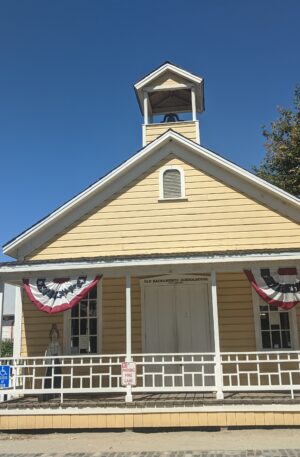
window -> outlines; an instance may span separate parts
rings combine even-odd
[[[160,175],[160,199],[165,200],[176,199],[180,199],[185,198],[184,173],[180,167],[170,166],[171,167],[166,167],[161,170]]]
[[[262,349],[291,349],[292,345],[291,338],[290,317],[289,312],[285,311],[273,306],[268,305],[268,303],[264,303],[260,302],[259,312],[260,318],[260,322],[262,345]]]
[[[97,285],[89,293],[89,294],[74,307],[69,311],[69,334],[70,346],[69,351],[73,354],[77,354],[98,353],[98,323],[99,319],[97,301]]]
[[[253,302],[255,317],[257,350],[282,350],[297,349],[298,345],[297,330],[297,325],[295,309],[289,311],[270,305],[259,297],[254,291],[253,294]]]

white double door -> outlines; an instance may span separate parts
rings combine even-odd
[[[145,353],[179,353],[202,352],[209,352],[213,351],[213,344],[211,320],[209,301],[208,282],[201,277],[165,278],[155,278],[144,281],[143,331],[143,348]]]

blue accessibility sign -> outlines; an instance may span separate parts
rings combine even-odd
[[[0,366],[0,389],[3,388],[8,388],[10,383],[10,366],[8,365],[4,365]]]

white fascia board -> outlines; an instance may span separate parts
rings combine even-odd
[[[227,160],[210,151],[177,133],[171,130],[169,130],[146,146],[139,152],[125,162],[120,166],[55,211],[43,220],[32,227],[8,244],[3,247],[3,253],[13,256],[14,250],[19,247],[47,226],[59,220],[73,209],[84,202],[89,198],[104,189],[107,185],[112,183],[119,179],[127,172],[140,164],[155,151],[160,149],[170,141],[175,140],[178,144],[186,147],[189,151],[193,151],[197,157],[203,158],[212,163],[232,173],[258,188],[266,191],[273,196],[297,210],[292,216],[299,221],[300,200],[295,197],[265,181]]]
[[[203,80],[202,78],[195,75],[187,71],[168,63],[166,63],[166,64],[160,67],[156,70],[148,75],[144,78],[136,83],[134,86],[137,91],[144,87],[145,85],[150,84],[153,79],[155,79],[165,72],[170,71],[175,73],[182,77],[190,80],[197,84],[201,84]]]
[[[240,176],[267,191],[272,193],[294,205],[300,210],[300,199],[273,185],[267,182],[244,169],[237,165],[218,155],[211,151],[176,133],[177,132],[169,132],[189,148],[200,154],[208,160],[212,161],[229,170],[233,173]]]
[[[142,114],[143,114],[143,88],[146,86],[150,86],[151,82],[157,78],[162,74],[168,71],[170,71],[186,79],[200,90],[203,83],[203,78],[197,76],[193,74],[175,66],[171,64],[167,63],[150,74],[135,84],[134,86],[139,103]],[[199,101],[201,107],[201,111],[204,110],[203,94],[201,94],[201,98]],[[154,89],[151,87],[151,91]]]
[[[139,259],[101,260],[79,261],[75,261],[41,263],[18,265],[10,265],[8,264],[0,266],[0,277],[4,280],[6,275],[13,273],[24,274],[28,273],[51,272],[70,270],[82,270],[80,271],[100,269],[105,270],[120,268],[128,269],[137,267],[160,266],[189,265],[210,265],[233,264],[241,263],[242,264],[268,262],[300,262],[300,252],[284,252],[280,253],[272,253],[242,254],[238,255],[234,254],[205,256],[181,257]]]
[[[47,217],[26,231],[9,243],[3,246],[3,253],[7,255],[13,255],[12,251],[31,238],[38,232],[51,223],[58,220],[67,213],[80,204],[81,204],[96,193],[100,191],[109,183],[111,183],[116,180],[127,171],[135,166],[154,149],[159,148],[165,143],[168,142],[168,135],[162,135],[144,148],[97,182],[54,211]]]

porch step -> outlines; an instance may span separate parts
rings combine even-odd
[[[300,404],[300,392],[295,392],[293,400],[289,394],[274,392],[252,393],[228,393],[223,400],[217,400],[214,394],[210,393],[190,393],[163,393],[133,394],[133,403],[125,403],[125,396],[121,394],[65,395],[62,404],[59,396],[28,396],[0,403],[0,410],[11,409],[25,409],[72,408],[143,408],[199,407],[213,405],[268,405],[275,404],[279,405]]]

